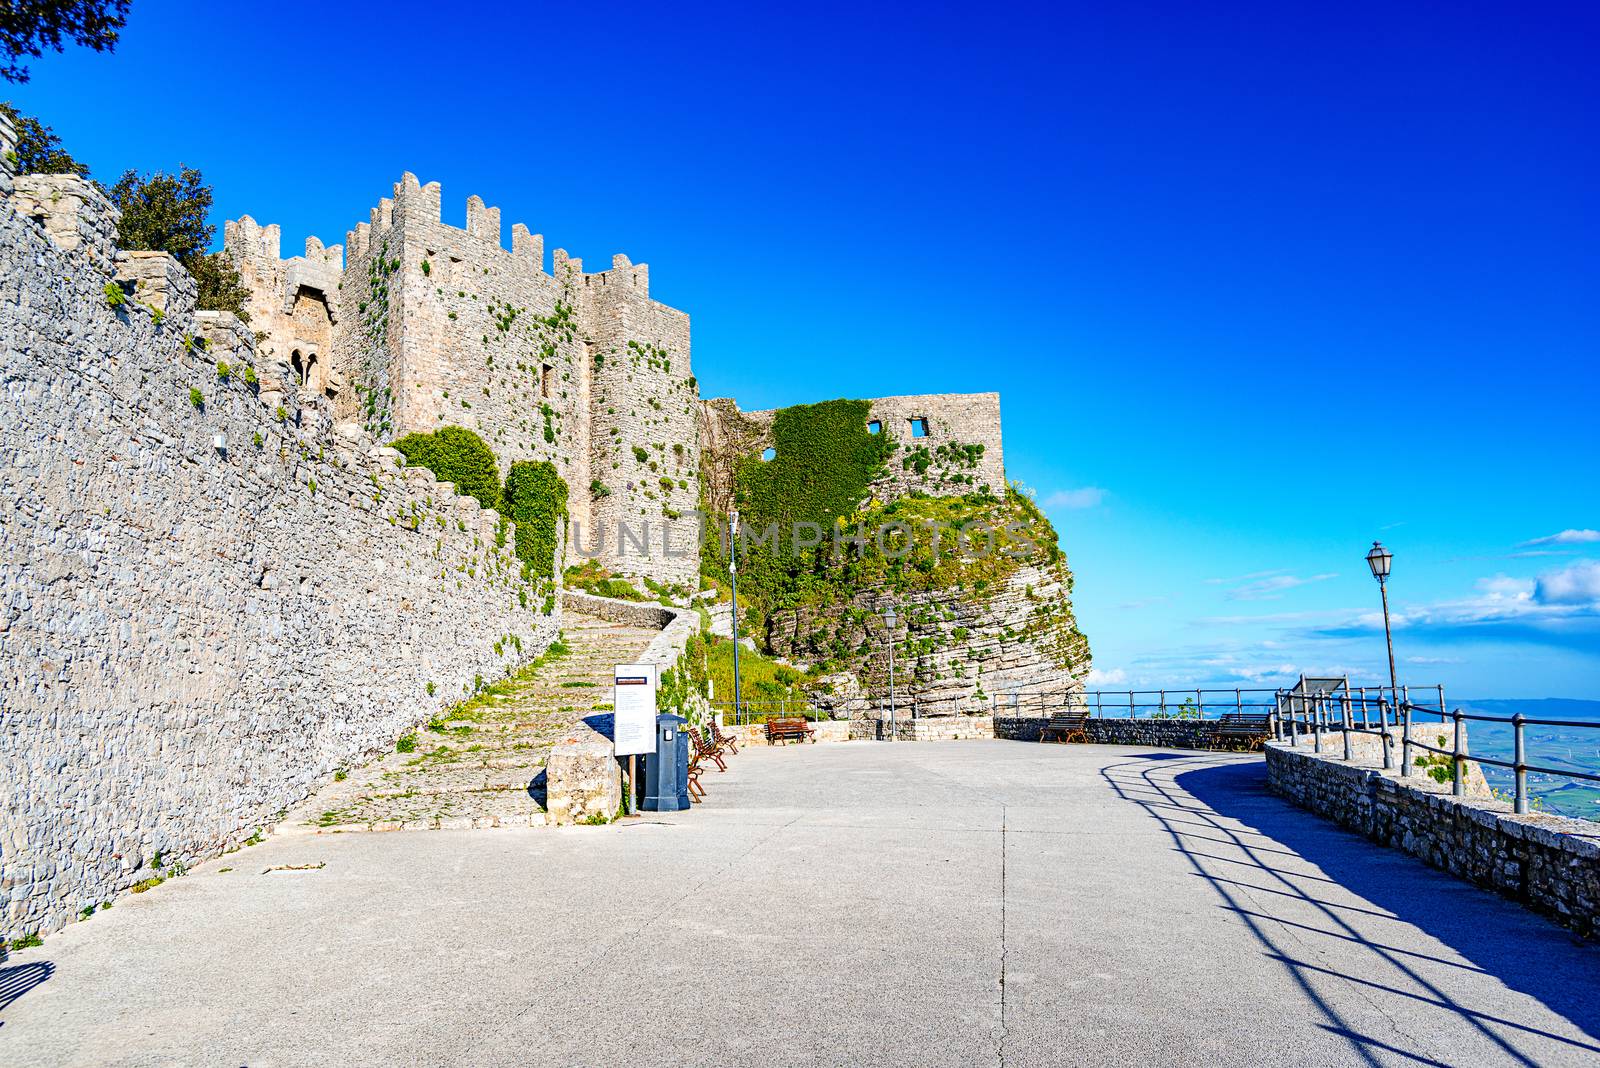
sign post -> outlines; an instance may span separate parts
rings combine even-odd
[[[625,811],[631,815],[634,810],[633,793],[636,787],[635,755],[654,752],[655,742],[656,697],[659,680],[657,665],[636,664],[632,665],[617,665],[614,672],[613,723],[613,738],[616,755],[628,757],[627,787],[624,793]]]

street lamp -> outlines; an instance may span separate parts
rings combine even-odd
[[[896,734],[896,719],[894,681],[894,664],[895,630],[897,617],[892,603],[886,608],[884,616],[887,632],[889,648],[889,696],[891,719],[891,728],[890,741],[895,740]]]
[[[732,599],[731,628],[733,644],[734,722],[742,724],[741,709],[741,687],[739,661],[739,631],[737,585],[737,557],[738,511],[735,509],[730,512],[729,525],[729,565]]]
[[[1380,586],[1391,684],[1391,696],[1392,706],[1398,709],[1399,703],[1396,672],[1386,584],[1390,571],[1393,554],[1376,541],[1366,557],[1370,570]],[[1385,736],[1387,733],[1387,717],[1384,717]],[[1401,740],[1409,743],[1408,737]],[[1386,745],[1384,756],[1388,756]]]

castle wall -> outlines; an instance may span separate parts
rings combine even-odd
[[[692,589],[698,586],[700,448],[698,433],[698,395],[689,364],[689,316],[647,299],[648,269],[619,256],[610,271],[583,276],[586,318],[593,323],[591,465],[595,481],[590,526],[585,533],[585,548],[604,538],[600,560],[610,569]]]
[[[687,315],[648,298],[648,266],[617,257],[610,271],[585,275],[581,262],[555,249],[549,273],[544,268],[544,239],[515,224],[509,251],[503,246],[500,212],[470,197],[465,229],[442,224],[440,187],[408,175],[350,235],[333,365],[350,386],[340,409],[384,438],[455,424],[474,430],[494,449],[504,468],[519,460],[548,460],[569,485],[569,511],[586,551],[612,570],[693,587],[697,573],[698,457]],[[625,523],[634,540],[619,538],[618,523]]]
[[[873,399],[870,420],[877,420],[901,445],[889,462],[888,489],[879,491],[880,496],[898,496],[916,489],[936,496],[966,494],[986,485],[995,496],[1004,496],[1006,489],[1002,448],[999,393],[900,396]],[[925,438],[913,435],[913,420],[920,420],[927,430]],[[916,469],[925,460],[925,471]],[[982,446],[981,455],[971,447]]]
[[[81,198],[59,198],[50,228],[0,206],[0,378],[6,385],[0,422],[0,531],[0,937],[51,930],[152,873],[153,856],[188,862],[238,844],[343,766],[394,744],[396,736],[547,646],[560,623],[529,596],[499,518],[445,489],[349,425],[336,431],[328,399],[250,388],[242,370],[251,365],[263,385],[287,370],[255,353],[251,331],[226,314],[192,312],[192,290],[172,263],[125,260],[127,270],[163,289],[163,316],[131,300],[114,309],[105,290],[112,257],[105,215],[85,182]],[[47,235],[69,232],[81,243],[64,252]]]
[[[882,432],[892,434],[899,446],[888,462],[886,476],[872,487],[874,498],[885,502],[918,491],[934,496],[962,495],[986,487],[997,497],[1004,497],[1007,487],[1004,470],[999,393],[911,395],[872,399],[868,423],[878,422]],[[721,499],[731,497],[734,467],[739,457],[756,456],[774,444],[772,428],[776,410],[740,412],[732,400],[720,398],[704,402],[700,415],[701,435],[716,443],[708,446],[719,469],[709,472],[708,496],[713,510],[726,510]],[[915,436],[914,421],[921,424],[926,436]]]

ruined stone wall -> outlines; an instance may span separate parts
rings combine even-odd
[[[884,432],[892,433],[901,448],[890,458],[885,483],[874,487],[875,496],[884,501],[917,490],[933,495],[959,495],[986,487],[996,496],[1003,497],[1006,491],[998,392],[970,394],[944,394],[874,398],[869,419],[880,423]],[[914,423],[925,429],[925,436],[914,436]]]
[[[84,182],[48,226],[0,205],[0,516],[0,936],[51,930],[151,873],[153,855],[189,862],[239,843],[345,764],[394,744],[394,737],[549,645],[560,622],[527,597],[506,530],[498,520],[350,426],[336,427],[327,398],[255,387],[287,372],[256,354],[251,333],[228,314],[192,312],[193,282],[172,263],[123,262],[145,282],[130,300],[109,289],[114,218]],[[91,238],[68,250],[51,243],[60,232]]]
[[[916,491],[935,496],[961,495],[985,488],[996,497],[1004,497],[1007,489],[1004,468],[999,393],[913,395],[872,399],[868,427],[892,435],[899,447],[888,462],[886,475],[873,486],[873,499],[884,503]],[[741,412],[733,400],[720,398],[703,402],[700,421],[708,459],[708,500],[713,510],[726,510],[722,499],[731,496],[734,466],[741,457],[757,456],[775,444],[771,433],[776,410]]]
[[[333,339],[338,320],[338,290],[342,278],[343,250],[340,246],[325,248],[317,237],[307,238],[304,256],[280,259],[281,236],[278,226],[261,227],[248,215],[225,224],[224,249],[251,295],[245,307],[260,357],[289,364],[298,382],[330,398],[338,398],[346,384],[333,366]]]

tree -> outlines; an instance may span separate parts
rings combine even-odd
[[[11,82],[23,83],[29,81],[29,69],[19,59],[41,56],[46,47],[62,53],[65,41],[85,46],[98,52],[113,51],[125,22],[130,0],[0,0],[0,76]]]
[[[122,213],[118,231],[118,247],[128,250],[149,250],[167,252],[179,260],[197,280],[197,309],[230,311],[248,322],[244,305],[250,294],[226,253],[206,253],[216,230],[207,220],[213,204],[213,192],[198,169],[181,165],[177,176],[158,171],[147,175],[128,170],[109,191],[109,197]]]
[[[89,166],[78,161],[61,148],[61,141],[51,128],[33,117],[22,114],[11,102],[0,103],[0,113],[10,119],[16,129],[17,139],[15,148],[14,171],[19,174],[76,174],[83,177],[89,177]]]

